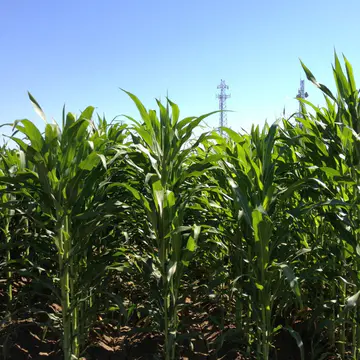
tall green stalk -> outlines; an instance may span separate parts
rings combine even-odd
[[[176,349],[176,340],[178,328],[178,308],[179,292],[182,276],[193,255],[200,232],[200,224],[187,222],[187,206],[194,196],[204,190],[205,186],[192,187],[188,182],[193,178],[205,173],[206,169],[211,167],[211,159],[203,159],[200,163],[196,163],[194,153],[197,146],[205,139],[205,134],[192,144],[190,142],[193,131],[198,124],[209,114],[197,118],[193,117],[179,120],[179,110],[177,105],[168,100],[166,109],[158,100],[159,118],[154,110],[147,111],[139,100],[133,95],[128,93],[136,105],[141,116],[141,122],[128,118],[133,122],[132,135],[134,144],[129,152],[129,166],[136,166],[139,170],[139,176],[133,180],[134,186],[127,184],[119,184],[130,190],[136,199],[146,212],[147,218],[147,225],[145,229],[149,237],[154,240],[152,257],[155,261],[155,265],[161,275],[159,292],[161,296],[161,306],[163,311],[164,323],[163,331],[165,340],[164,349],[164,356],[166,360],[172,360],[177,358]]]
[[[85,285],[79,293],[79,281],[83,275],[80,271],[79,263],[82,259],[79,254],[83,254],[87,246],[90,231],[98,224],[99,219],[95,209],[96,203],[91,207],[87,207],[92,201],[92,194],[97,188],[105,171],[106,161],[103,154],[97,152],[103,151],[107,139],[89,129],[94,108],[88,107],[77,120],[71,112],[64,116],[62,129],[56,124],[46,124],[43,136],[33,123],[26,119],[19,121],[14,124],[15,129],[26,137],[28,144],[18,137],[11,137],[20,147],[24,153],[27,161],[32,166],[23,169],[12,177],[3,177],[2,181],[10,186],[17,194],[21,194],[29,204],[36,202],[40,211],[32,214],[47,232],[52,232],[55,225],[55,234],[52,238],[58,253],[58,275],[60,282],[63,334],[62,338],[64,359],[69,360],[74,356],[78,358],[85,344],[85,338],[79,332],[79,305],[81,298],[87,298]],[[33,97],[29,95],[34,106],[45,120],[45,115]],[[77,217],[86,213],[86,219],[92,219],[86,224],[78,221]],[[32,190],[27,192],[26,185]],[[76,220],[76,228],[72,223]]]
[[[63,346],[64,360],[70,360],[72,355],[72,333],[71,324],[72,326],[70,309],[71,305],[70,300],[70,287],[69,264],[70,241],[69,236],[69,231],[67,217],[66,215],[63,219],[59,218],[58,220],[60,227],[58,231],[57,237],[58,237],[55,241],[59,240],[59,267],[60,275],[61,297],[62,314],[63,324]]]
[[[5,223],[3,233],[4,231],[5,240],[6,246],[7,244],[6,257],[7,263],[10,264],[11,260],[11,252],[10,248],[11,244],[11,237],[10,230],[9,230],[11,218],[7,215],[4,220]],[[7,288],[8,302],[8,306],[11,306],[12,301],[13,301],[12,280],[12,274],[11,270],[7,270],[6,274]]]

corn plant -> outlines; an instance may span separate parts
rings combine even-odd
[[[44,136],[43,136],[33,123],[26,119],[18,121],[13,125],[16,131],[24,135],[24,140],[19,137],[11,136],[12,140],[16,142],[24,153],[30,166],[13,177],[2,177],[2,182],[7,184],[17,191],[23,190],[22,194],[28,197],[29,201],[36,201],[41,212],[47,219],[43,225],[51,232],[52,240],[57,250],[58,256],[58,272],[60,280],[60,293],[62,313],[64,360],[79,356],[82,344],[79,343],[79,300],[81,293],[77,280],[80,260],[77,255],[81,237],[77,237],[77,230],[74,226],[76,213],[83,212],[84,197],[90,193],[99,177],[95,171],[95,167],[101,173],[101,163],[105,164],[102,153],[96,152],[101,146],[92,141],[90,128],[93,108],[89,106],[77,119],[72,113],[64,114],[62,128],[55,124],[46,123]],[[39,113],[45,118],[42,110],[33,97],[30,94],[30,99]],[[26,187],[35,189],[34,193],[26,192]]]
[[[14,195],[6,191],[6,186],[2,186],[1,204],[2,210],[2,225],[1,229],[3,235],[4,243],[6,250],[6,258],[7,268],[6,277],[7,285],[8,307],[10,307],[13,299],[12,280],[11,264],[12,258],[11,253],[12,243],[12,236],[10,230],[10,225],[15,214],[15,210],[12,205],[14,199]],[[16,172],[23,169],[25,167],[23,153],[20,151],[3,149],[1,154],[2,160],[2,167],[0,170],[0,176],[6,176],[10,177],[15,176]]]
[[[63,353],[65,360],[78,358],[85,353],[90,328],[95,324],[104,325],[111,321],[149,331],[160,329],[164,337],[163,357],[167,360],[180,358],[182,339],[193,337],[187,321],[181,322],[188,309],[218,308],[217,315],[202,313],[218,332],[216,340],[207,344],[210,356],[220,357],[226,341],[237,338],[233,343],[250,358],[254,353],[257,359],[278,358],[278,338],[285,333],[295,340],[301,359],[322,359],[337,352],[342,359],[350,352],[353,359],[360,359],[360,302],[359,187],[360,149],[359,96],[351,66],[345,57],[345,70],[336,54],[333,69],[337,93],[318,82],[308,68],[302,64],[307,77],[324,93],[325,106],[321,108],[302,98],[302,116],[293,124],[290,118],[261,129],[254,126],[249,133],[238,133],[223,127],[221,135],[211,131],[196,137],[194,131],[208,115],[180,119],[178,106],[167,99],[166,106],[157,100],[158,110],[147,110],[137,97],[127,92],[140,113],[140,120],[128,117],[130,127],[98,117],[95,124],[92,106],[78,116],[63,112],[62,124],[48,123],[39,104],[29,95],[35,109],[45,121],[44,133],[27,119],[15,121],[12,139],[20,149],[3,148],[0,152],[0,182],[1,272],[4,279],[7,313],[21,315],[19,309],[30,309],[37,292],[61,305],[61,318],[48,314],[54,326],[60,321]],[[23,289],[13,286],[21,275],[32,279]]]
[[[164,357],[168,360],[177,358],[175,347],[178,324],[178,301],[182,275],[186,269],[197,246],[197,242],[201,229],[201,224],[195,222],[191,224],[187,224],[187,206],[196,193],[206,190],[206,184],[191,186],[191,179],[204,173],[211,165],[210,158],[206,158],[197,163],[191,161],[194,149],[205,139],[205,135],[200,136],[193,144],[189,143],[194,130],[208,114],[197,118],[193,117],[180,120],[178,106],[169,100],[166,108],[157,100],[160,117],[152,110],[147,111],[139,100],[133,94],[127,93],[136,105],[141,116],[141,122],[129,117],[133,124],[131,129],[133,141],[128,162],[137,169],[138,175],[134,180],[134,185],[120,184],[130,190],[145,211],[147,220],[146,225],[143,229],[153,241],[151,257],[154,271],[158,274],[159,284],[160,306],[163,316],[163,331],[165,339]]]
[[[357,169],[359,165],[359,139],[358,134],[360,129],[359,116],[359,93],[356,86],[352,68],[348,60],[344,57],[346,76],[342,68],[338,57],[335,52],[333,72],[337,90],[336,96],[324,85],[318,83],[314,76],[306,66],[302,64],[307,77],[311,81],[323,92],[327,107],[320,108],[305,100],[303,101],[303,118],[299,119],[303,125],[301,129],[296,129],[297,145],[303,155],[303,160],[312,165],[312,172],[322,179],[326,185],[327,189],[322,198],[322,202],[330,205],[321,207],[322,216],[333,235],[321,245],[325,247],[333,246],[337,260],[332,262],[332,268],[339,276],[331,286],[331,294],[333,299],[340,293],[339,305],[347,310],[348,296],[357,291],[359,284],[357,276],[350,276],[358,266],[356,251],[359,241],[357,229],[359,218],[358,208],[359,198],[358,192],[359,176]],[[347,327],[341,308],[332,305],[333,309],[331,334],[332,342],[336,343],[333,334],[335,325],[340,325],[338,342],[340,354],[344,358],[347,339]],[[351,325],[353,359],[359,359],[359,331],[356,319],[359,311],[356,306]],[[313,113],[306,112],[305,104],[312,109]],[[349,291],[355,283],[356,288]],[[334,210],[334,205],[341,206]]]

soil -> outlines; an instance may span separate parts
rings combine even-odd
[[[163,339],[161,335],[156,333],[146,333],[136,332],[136,330],[125,326],[118,329],[114,326],[109,324],[94,327],[90,334],[89,342],[90,344],[83,355],[82,360],[108,359],[115,360],[150,360],[161,359],[160,354],[162,349]],[[63,358],[58,337],[48,329],[45,329],[30,319],[29,320],[13,321],[1,330],[1,343],[3,346],[3,354],[0,354],[0,358],[17,360],[34,359],[46,359],[59,360]],[[225,343],[218,352],[218,357],[211,349],[211,343],[215,341],[219,334],[213,327],[205,322],[203,322],[196,337],[191,341],[185,341],[180,345],[181,359],[187,360],[224,359],[235,359],[242,360],[247,359],[238,352],[232,349],[230,344]]]
[[[189,298],[184,302],[190,305],[180,314],[181,320],[181,334],[178,339],[180,355],[178,359],[189,360],[213,360],[217,359],[228,360],[252,360],[256,357],[249,355],[245,357],[246,349],[242,344],[234,342],[242,336],[228,336],[236,331],[234,326],[216,323],[212,319],[221,317],[221,310],[219,304],[193,305]],[[45,318],[41,318],[41,312],[36,316],[29,311],[20,312],[10,320],[0,326],[0,359],[26,360],[31,359],[49,359],[58,360],[63,359],[61,348],[59,331],[43,325],[49,313],[59,316],[62,308],[57,304],[41,304]],[[163,340],[161,334],[153,332],[140,332],[138,322],[134,321],[128,326],[117,326],[117,321],[105,322],[100,316],[89,333],[88,346],[82,355],[81,360],[154,360],[161,359]],[[300,353],[295,340],[287,331],[280,331],[274,342],[275,347],[273,360],[301,360]],[[296,331],[305,335],[307,325],[305,321],[296,323]],[[4,311],[4,292],[0,292],[0,305]],[[309,347],[304,336],[304,342],[305,350]],[[336,359],[329,355],[326,359]],[[309,359],[306,352],[305,359]]]
[[[92,329],[89,338],[89,345],[81,360],[152,360],[161,359],[161,354],[163,339],[161,335],[156,333],[146,333],[136,332],[136,329],[126,326],[118,328],[111,324],[100,324]],[[0,354],[0,358],[17,360],[38,359],[59,360],[63,358],[60,346],[59,336],[30,319],[18,321],[13,321],[1,330],[1,342],[3,346],[3,354]],[[196,317],[192,319],[197,324],[192,330],[195,334],[191,341],[187,339],[180,344],[181,360],[206,360],[219,359],[228,360],[232,359],[243,360],[256,359],[252,357],[246,357],[234,349],[235,345],[226,341],[219,347],[217,353],[214,345],[222,333],[205,319],[200,322]],[[300,354],[295,342],[287,333],[283,332],[276,340],[276,348],[280,349],[276,355],[276,360],[300,360]]]

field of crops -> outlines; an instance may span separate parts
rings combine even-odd
[[[128,118],[125,124],[109,123],[103,118],[95,117],[93,107],[86,108],[79,117],[64,111],[61,124],[47,123],[39,104],[29,95],[36,111],[46,122],[43,134],[29,119],[14,122],[12,139],[17,145],[1,148],[0,169],[1,211],[0,282],[0,358],[7,359],[262,359],[308,359],[360,359],[360,101],[351,66],[345,57],[343,66],[335,54],[333,69],[337,93],[318,83],[310,71],[303,65],[306,75],[323,93],[326,106],[320,108],[303,99],[302,119],[282,119],[270,126],[254,127],[248,135],[223,128],[222,135],[210,131],[195,137],[194,132],[206,116],[181,119],[178,106],[169,100],[164,104],[157,102],[157,111],[146,110],[138,98],[128,93],[140,112],[137,119]]]

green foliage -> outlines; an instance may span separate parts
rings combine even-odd
[[[226,128],[222,130],[225,136],[210,131],[195,138],[194,131],[209,114],[181,119],[179,107],[168,98],[165,105],[157,100],[157,110],[147,110],[136,96],[126,91],[139,111],[140,119],[127,117],[129,125],[112,122],[98,116],[95,122],[94,107],[88,107],[78,117],[64,110],[61,125],[48,123],[40,106],[30,93],[30,102],[46,123],[43,133],[28,119],[15,121],[11,138],[17,145],[17,149],[2,148],[0,162],[0,257],[0,269],[7,297],[3,312],[3,327],[25,310],[35,316],[40,294],[42,303],[59,305],[60,310],[54,313],[48,311],[45,323],[61,336],[64,359],[79,358],[86,350],[90,330],[101,316],[103,324],[110,322],[136,327],[138,331],[158,331],[164,338],[163,357],[168,360],[180,358],[184,344],[193,345],[195,327],[186,322],[186,314],[194,313],[196,307],[220,310],[215,314],[210,309],[205,318],[219,335],[208,347],[212,356],[219,357],[224,344],[228,342],[249,357],[254,354],[257,359],[278,358],[278,340],[287,333],[302,359],[320,359],[332,352],[344,358],[350,350],[353,359],[360,359],[359,295],[360,215],[360,102],[351,65],[344,56],[344,68],[335,52],[333,70],[337,93],[318,82],[309,69],[302,63],[306,76],[323,93],[326,106],[321,108],[301,98],[303,113],[294,124],[288,118],[262,128],[253,126],[249,134],[242,134]],[[28,285],[13,290],[18,278],[29,278]]]

